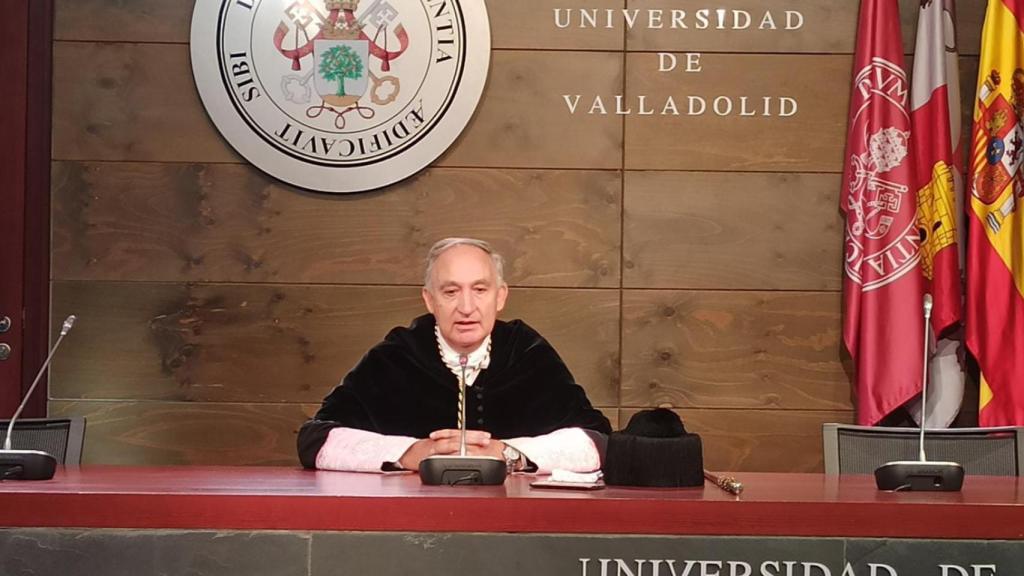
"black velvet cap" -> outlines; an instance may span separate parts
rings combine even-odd
[[[650,487],[673,487],[700,486],[704,483],[703,471],[702,442],[697,434],[687,433],[679,416],[670,410],[659,408],[639,412],[632,417],[624,430],[612,433],[608,439],[606,456],[603,468],[604,481],[607,485]]]

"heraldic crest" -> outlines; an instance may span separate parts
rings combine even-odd
[[[360,0],[325,0],[322,11],[310,0],[298,0],[286,7],[281,21],[274,32],[273,42],[278,52],[290,60],[293,73],[281,78],[281,89],[287,100],[302,104],[310,103],[305,113],[308,118],[317,118],[324,114],[333,115],[334,128],[345,129],[347,114],[354,113],[367,120],[374,118],[377,106],[386,106],[397,98],[401,89],[400,79],[391,73],[391,63],[402,56],[409,47],[410,39],[406,30],[398,20],[398,11],[385,0],[376,0],[357,17]],[[372,38],[366,33],[365,28],[368,24],[376,28]],[[389,50],[391,34],[397,42],[397,50]],[[310,90],[311,79],[316,96]]]
[[[1024,172],[1020,169],[1024,154],[1024,70],[1017,68],[1011,78],[1011,101],[1007,100],[1000,91],[1003,79],[999,71],[993,70],[988,74],[980,88],[978,96],[978,106],[981,116],[974,129],[981,132],[984,137],[978,139],[980,144],[974,151],[976,158],[975,165],[981,167],[974,177],[971,189],[973,196],[989,207],[985,219],[986,226],[995,234],[999,233],[1005,220],[1017,210],[1017,205],[1024,196]]]

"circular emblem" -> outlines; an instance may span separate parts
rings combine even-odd
[[[986,153],[988,164],[994,165],[1000,162],[1005,152],[1005,145],[1003,141],[998,139],[991,139]]]
[[[242,156],[266,173],[296,186],[324,192],[360,192],[386,186],[414,174],[441,155],[452,144],[469,122],[483,92],[490,60],[490,30],[484,0],[197,0],[193,14],[190,45],[193,74],[204,106],[219,131]]]
[[[916,194],[911,188],[911,161],[909,155],[910,119],[907,109],[909,86],[902,66],[876,57],[856,75],[854,85],[859,88],[852,93],[851,109],[856,111],[850,122],[850,134],[859,135],[857,139],[851,138],[848,150],[845,208],[847,216],[845,262],[846,276],[863,291],[875,290],[894,282],[916,267],[920,259],[920,238],[916,221]],[[898,100],[893,94],[903,95]]]

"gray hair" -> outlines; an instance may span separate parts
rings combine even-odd
[[[472,238],[450,237],[438,241],[430,248],[426,260],[424,280],[424,287],[429,289],[433,271],[437,259],[446,251],[457,246],[470,246],[478,248],[487,254],[490,258],[495,271],[498,287],[505,283],[503,274],[504,260],[502,256],[492,248],[490,244],[485,241]]]

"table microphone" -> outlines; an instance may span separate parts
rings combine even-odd
[[[504,460],[488,456],[468,456],[466,444],[467,427],[466,422],[466,370],[469,356],[462,354],[460,358],[461,375],[459,384],[458,415],[460,434],[460,445],[459,454],[454,456],[430,456],[420,461],[419,474],[422,483],[428,485],[498,485],[503,484],[507,475],[507,465]]]
[[[53,477],[56,467],[56,458],[46,452],[34,450],[12,450],[12,436],[15,422],[27,404],[33,392],[63,339],[71,329],[76,319],[75,315],[69,315],[63,324],[58,338],[35,377],[24,398],[9,422],[3,447],[0,451],[0,480],[18,479],[27,480],[46,480]]]
[[[930,318],[933,300],[931,294],[925,294],[923,302],[924,316],[924,353],[923,361],[922,411],[919,434],[919,459],[915,461],[898,461],[888,462],[875,470],[876,486],[881,490],[906,491],[914,490],[925,491],[959,491],[962,486],[964,475],[963,467],[959,463],[944,461],[927,461],[924,444],[927,403],[927,397]]]

